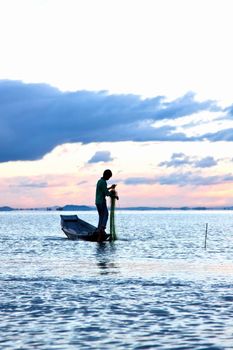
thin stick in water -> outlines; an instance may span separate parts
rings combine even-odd
[[[207,244],[207,239],[208,227],[208,223],[206,223],[205,237],[205,242],[204,247],[206,250]]]

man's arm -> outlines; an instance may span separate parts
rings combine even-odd
[[[106,181],[105,183],[102,183],[101,185],[102,189],[102,193],[103,192],[105,196],[111,196],[112,195],[110,191],[108,190],[112,187],[108,188],[107,187]]]
[[[117,185],[116,184],[112,184],[111,186],[106,189],[110,190],[112,189],[115,190],[115,188]]]

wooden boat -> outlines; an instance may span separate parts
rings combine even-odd
[[[97,228],[94,226],[85,221],[80,219],[77,215],[60,215],[61,219],[61,228],[62,230],[66,235],[69,239],[75,240],[79,239],[89,241],[97,241],[98,237],[98,235]],[[103,238],[104,241],[109,240],[110,240],[110,235],[106,234]]]

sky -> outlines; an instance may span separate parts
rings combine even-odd
[[[116,183],[120,199],[117,206],[166,206],[170,207],[193,206],[233,206],[233,79],[231,34],[233,30],[231,11],[232,0],[0,0],[0,187],[1,193],[0,206],[7,205],[18,208],[28,208],[71,204],[94,205],[96,183],[105,169],[111,168],[113,175],[108,184]]]

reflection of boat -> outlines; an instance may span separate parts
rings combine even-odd
[[[60,215],[61,219],[61,226],[62,230],[66,235],[69,239],[74,239],[72,240],[78,239],[90,241],[97,241],[98,236],[97,229],[96,227],[82,220],[76,215]],[[107,234],[106,234],[104,238],[104,240],[109,240],[111,235]]]

